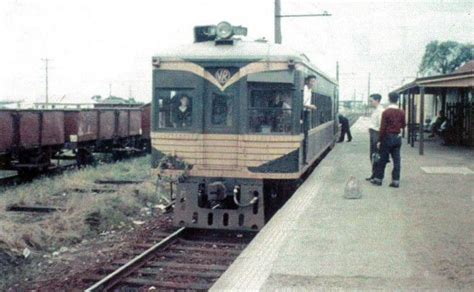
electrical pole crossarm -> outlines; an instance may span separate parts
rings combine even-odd
[[[275,0],[274,3],[274,24],[275,34],[274,38],[276,44],[281,44],[282,42],[281,22],[281,18],[300,17],[319,17],[332,16],[332,14],[329,14],[326,10],[322,13],[316,14],[281,14],[281,0]]]
[[[327,13],[324,13],[320,14],[296,14],[280,15],[276,15],[274,16],[280,18],[287,17],[307,17],[324,16],[332,16],[332,14]]]

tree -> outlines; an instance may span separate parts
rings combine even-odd
[[[474,51],[474,45],[469,43],[468,44],[464,44],[453,41],[447,41],[443,42],[435,41],[431,41],[426,47],[422,61],[419,67],[419,73],[423,76],[430,76],[434,75],[447,74],[452,72],[467,62],[473,59]]]
[[[92,100],[96,102],[100,102],[102,99],[103,98],[99,95],[95,95],[91,97]]]

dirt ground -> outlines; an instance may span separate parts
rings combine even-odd
[[[107,165],[68,172],[58,176],[40,179],[28,184],[0,189],[0,291],[17,291],[34,290],[39,287],[46,287],[48,283],[59,283],[74,278],[79,274],[115,257],[120,256],[127,246],[139,238],[142,230],[151,224],[160,224],[169,219],[169,215],[164,215],[161,209],[166,202],[156,187],[156,178],[150,173],[149,156]],[[55,206],[61,210],[49,213],[17,212],[7,212],[7,208],[13,205]],[[137,180],[139,184],[116,185],[108,184],[98,184],[95,180]]]
[[[165,214],[156,214],[148,218],[147,222],[142,225],[135,228],[100,235],[94,238],[89,239],[85,239],[80,243],[73,246],[56,255],[43,254],[43,257],[36,257],[19,265],[10,267],[10,271],[6,275],[5,281],[6,285],[1,289],[8,291],[83,291],[77,287],[85,287],[82,281],[84,276],[90,275],[91,271],[94,271],[118,258],[131,258],[131,255],[127,254],[133,244],[139,242],[146,240],[146,235],[150,229],[167,229],[171,224],[171,215]]]

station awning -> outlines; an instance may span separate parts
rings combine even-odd
[[[420,94],[420,109],[419,107],[420,118],[419,129],[415,131],[419,131],[419,152],[422,156],[424,152],[423,122],[424,120],[424,104],[425,94],[438,94],[442,89],[459,88],[457,89],[472,90],[474,87],[474,61],[470,61],[453,73],[427,77],[418,78],[392,91],[403,95],[403,106],[408,106],[409,126],[409,138],[413,133],[412,128],[416,126],[413,123],[413,113],[415,105],[414,100],[414,94]]]

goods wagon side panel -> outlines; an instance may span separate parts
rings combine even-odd
[[[146,105],[148,106],[143,107],[142,116],[142,126],[141,124],[143,138],[150,138],[151,124],[151,105]]]
[[[89,111],[81,111],[79,114],[78,136],[78,142],[82,142],[87,141],[96,140],[98,136],[98,111],[93,110]]]
[[[76,136],[78,132],[78,125],[79,127],[78,118],[81,112],[75,111],[68,111],[64,113],[65,131],[65,140],[69,142],[77,142],[77,138]]]
[[[131,110],[130,113],[130,136],[136,136],[141,134],[143,129],[142,128],[141,124],[142,118],[142,110]]]
[[[9,151],[12,148],[14,141],[13,116],[11,111],[0,111],[0,153],[4,153]]]
[[[108,140],[113,138],[115,134],[115,111],[113,110],[100,110],[99,115],[100,113],[99,138],[99,139],[104,140]]]
[[[40,113],[32,111],[20,111],[19,114],[19,126],[20,142],[20,146],[27,149],[31,148],[38,147],[40,143]]]
[[[44,111],[43,114],[43,122],[41,144],[43,146],[48,146],[59,145],[64,144],[65,140],[64,131],[64,112],[60,111]]]
[[[119,110],[118,113],[118,130],[117,135],[121,138],[128,137],[129,135],[128,131],[128,127],[130,119],[130,117],[129,115],[131,111],[129,110]]]

